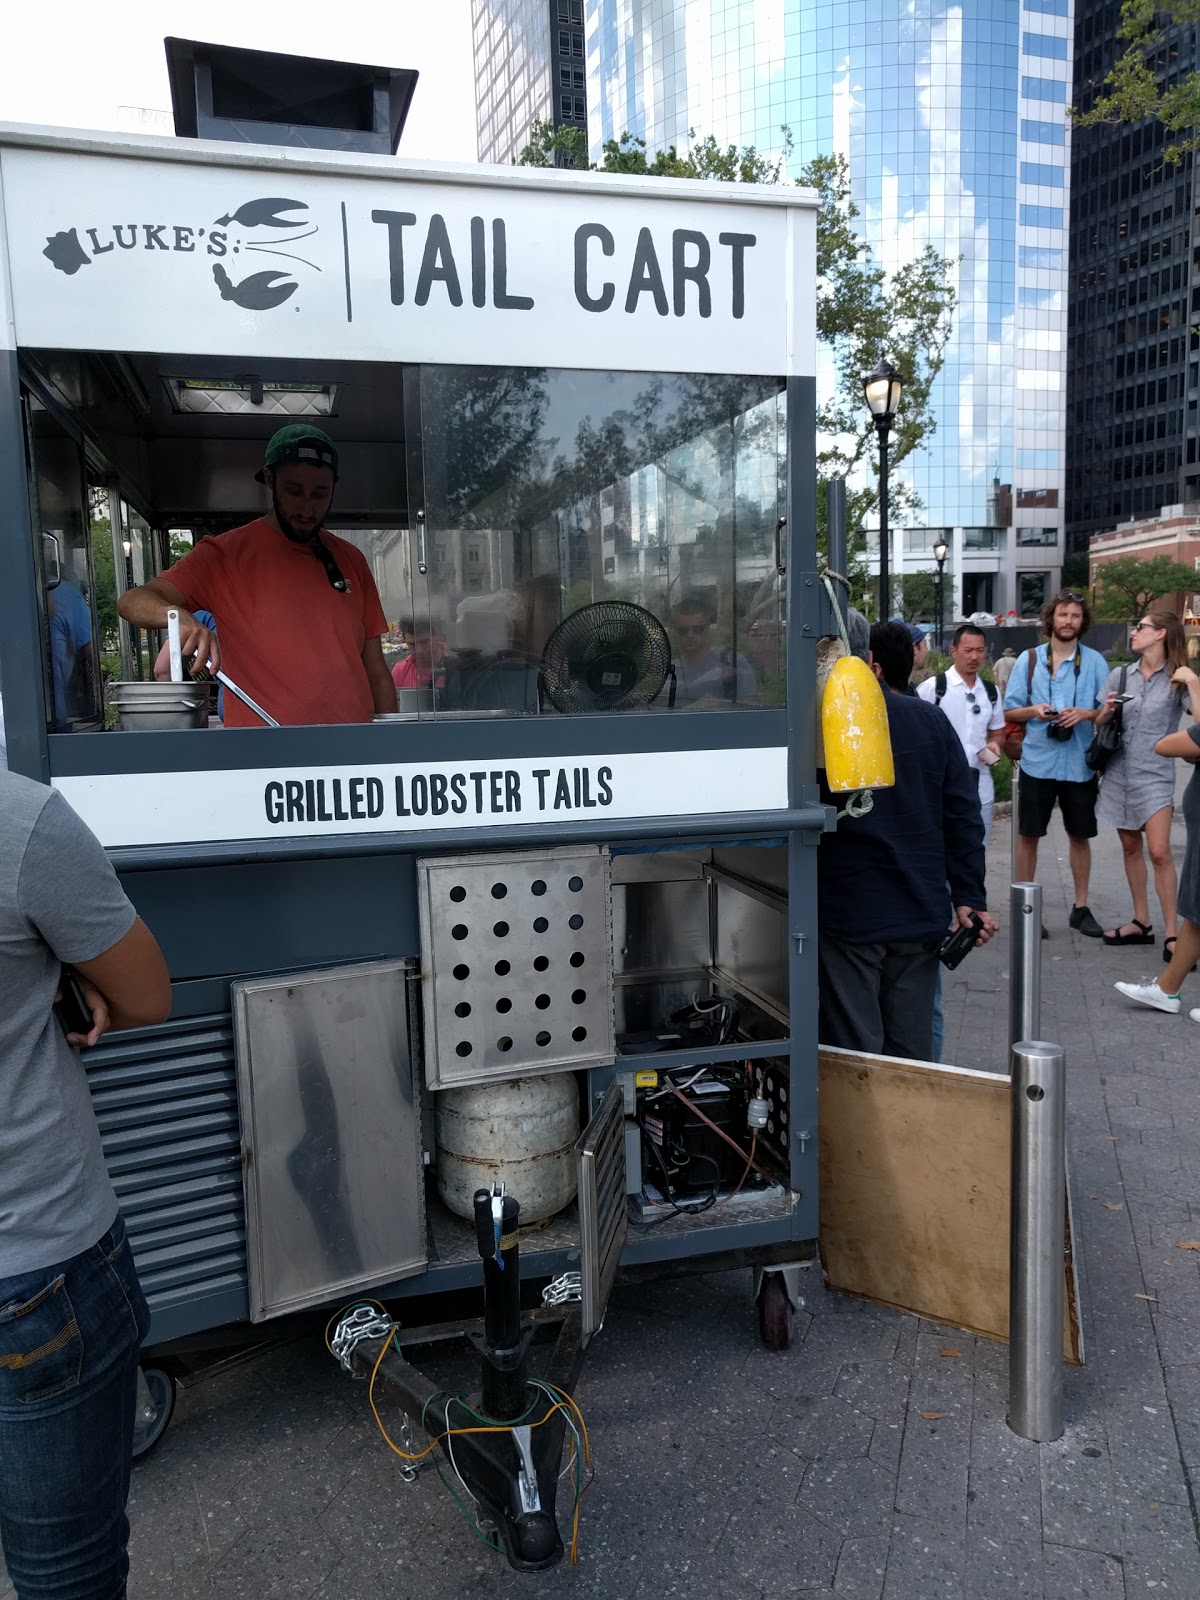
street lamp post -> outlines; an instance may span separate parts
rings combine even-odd
[[[888,517],[888,435],[899,406],[903,390],[903,377],[885,360],[881,360],[873,370],[862,377],[865,400],[872,415],[879,438],[880,460],[880,560],[879,583],[879,620],[885,620],[890,612],[890,559]]]
[[[937,646],[939,653],[943,651],[944,591],[944,565],[948,555],[949,548],[944,538],[939,537],[931,549],[937,565],[936,603],[937,607]]]

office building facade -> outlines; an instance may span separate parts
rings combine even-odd
[[[528,143],[535,119],[587,131],[583,0],[472,0],[473,45],[477,94],[477,148],[480,162],[512,164]]]
[[[847,158],[860,225],[883,265],[893,268],[929,244],[952,261],[958,303],[953,336],[933,397],[937,432],[902,468],[922,500],[921,525],[895,531],[893,571],[932,570],[932,545],[943,535],[950,545],[956,613],[1033,611],[1057,582],[1061,567],[1065,458],[1066,212],[1070,133],[1072,0],[978,0],[968,8],[942,0],[917,0],[903,9],[885,0],[586,0],[589,137],[593,150],[625,130],[644,136],[651,150],[698,135],[779,152],[785,125],[795,141],[792,169],[818,153],[839,153]]]
[[[1197,402],[1200,392],[1200,335],[1194,330],[1200,308],[1200,278],[1193,247],[1193,162],[1190,154],[1177,164],[1164,157],[1170,138],[1156,121],[1076,129],[1072,154],[1067,386],[1068,415],[1067,528],[1068,550],[1083,552],[1094,535],[1200,497]],[[1076,0],[1075,65],[1079,108],[1087,111],[1119,52],[1119,4]],[[1196,29],[1172,29],[1156,66],[1167,84],[1197,69]]]

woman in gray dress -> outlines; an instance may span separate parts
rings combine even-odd
[[[1176,1015],[1182,1005],[1180,990],[1184,980],[1200,960],[1200,765],[1196,766],[1184,794],[1182,809],[1186,827],[1186,843],[1179,888],[1179,933],[1170,961],[1160,977],[1151,981],[1116,983],[1115,987],[1133,1002]],[[1164,758],[1180,758],[1195,764],[1200,764],[1200,723],[1186,730],[1170,734],[1158,743],[1157,753]],[[1200,1007],[1193,1007],[1188,1014],[1191,1020],[1200,1024]]]
[[[1177,729],[1185,704],[1189,704],[1193,720],[1200,721],[1200,678],[1186,663],[1186,642],[1180,618],[1172,611],[1154,609],[1143,614],[1132,635],[1132,647],[1139,659],[1128,669],[1114,669],[1105,684],[1098,724],[1109,720],[1117,709],[1116,695],[1124,675],[1123,740],[1102,777],[1096,809],[1097,820],[1117,828],[1121,842],[1125,872],[1133,904],[1132,921],[1104,933],[1104,942],[1110,945],[1151,944],[1156,939],[1150,923],[1147,868],[1143,851],[1143,833],[1148,847],[1164,929],[1163,960],[1171,961],[1177,930],[1177,878],[1169,844],[1175,782],[1174,763],[1155,753],[1155,745]]]

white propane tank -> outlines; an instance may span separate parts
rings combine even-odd
[[[522,1226],[554,1216],[574,1198],[577,1186],[574,1147],[580,1132],[578,1091],[574,1074],[564,1073],[441,1091],[435,1096],[435,1116],[438,1190],[444,1202],[456,1215],[474,1222],[474,1192],[499,1180],[519,1202]]]

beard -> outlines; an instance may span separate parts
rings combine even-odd
[[[321,518],[309,529],[301,528],[285,516],[278,497],[273,488],[272,493],[272,505],[274,515],[281,531],[291,542],[299,544],[312,544],[320,534]]]
[[[1057,624],[1052,628],[1053,636],[1061,642],[1073,642],[1079,638],[1082,631],[1082,626],[1073,624]]]

